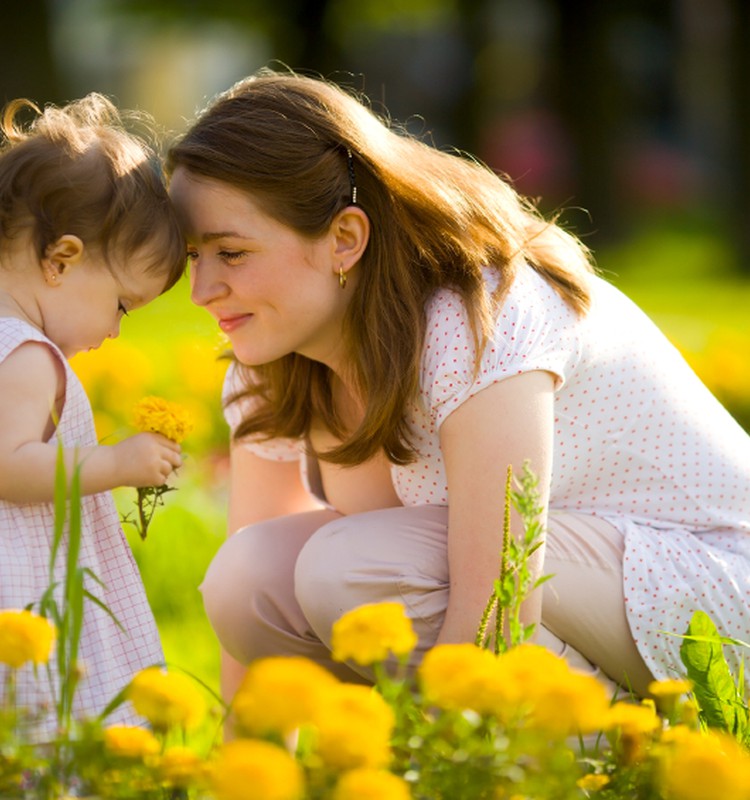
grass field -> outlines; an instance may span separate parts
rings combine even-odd
[[[158,511],[146,542],[128,533],[161,631],[168,661],[190,671],[210,685],[218,688],[218,649],[203,611],[198,587],[209,561],[224,537],[226,498],[226,431],[220,415],[217,375],[203,380],[194,354],[218,353],[220,347],[216,329],[207,313],[190,305],[185,281],[175,289],[124,322],[121,340],[145,354],[153,366],[153,381],[169,399],[180,401],[192,397],[204,412],[202,433],[192,445],[190,438],[184,444],[188,459],[175,483],[179,490],[166,495],[165,507]],[[750,380],[744,367],[750,342],[750,281],[739,279],[728,265],[729,255],[718,240],[701,232],[663,230],[644,233],[626,245],[596,255],[602,274],[629,294],[685,352],[704,358],[695,365],[713,376],[708,385],[722,377],[710,348],[720,341],[722,358],[740,372],[730,382],[747,381],[750,397]],[[115,494],[122,511],[130,507],[133,490],[120,490]],[[160,372],[168,387],[159,384]]]

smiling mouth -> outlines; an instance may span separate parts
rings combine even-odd
[[[239,327],[247,321],[254,315],[250,314],[242,314],[240,315],[232,316],[218,319],[218,324],[222,331],[226,333],[229,333]]]

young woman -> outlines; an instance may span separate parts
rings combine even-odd
[[[207,612],[230,659],[225,690],[231,695],[241,665],[268,654],[304,654],[350,679],[363,679],[329,657],[330,626],[344,611],[367,602],[394,599],[404,604],[420,636],[415,659],[435,643],[471,641],[498,570],[506,469],[529,463],[539,482],[547,538],[532,564],[536,575],[555,575],[524,604],[525,621],[538,623],[538,641],[642,694],[652,678],[679,673],[679,638],[696,608],[708,612],[725,634],[750,640],[750,440],[643,313],[593,271],[583,246],[556,225],[545,221],[502,179],[469,158],[432,149],[376,117],[364,102],[328,81],[265,71],[234,86],[210,105],[169,153],[170,191],[188,238],[193,300],[213,314],[234,349],[224,400],[233,435],[229,537],[209,569],[203,587]]]

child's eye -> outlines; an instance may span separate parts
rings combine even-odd
[[[186,255],[188,263],[198,259],[198,255],[197,251],[189,250]]]
[[[128,312],[127,310],[122,303],[123,302],[119,302],[118,305],[118,313],[122,313],[124,316],[128,316]]]

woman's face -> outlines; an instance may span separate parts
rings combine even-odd
[[[236,356],[242,363],[252,366],[268,363],[293,352],[324,363],[335,369],[340,360],[341,324],[351,290],[341,290],[338,280],[334,237],[329,233],[316,240],[309,239],[264,213],[251,195],[227,183],[197,175],[179,166],[170,181],[170,195],[181,219],[187,240],[192,301],[210,311],[230,341]]]

